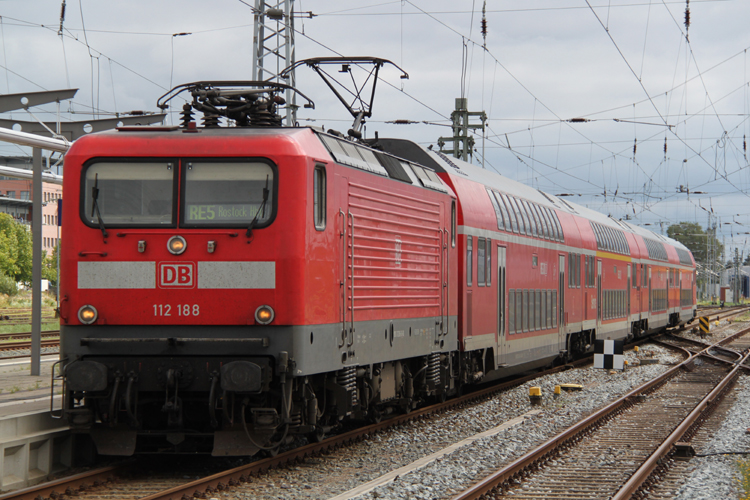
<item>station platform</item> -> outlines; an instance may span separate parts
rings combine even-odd
[[[40,376],[30,376],[30,359],[18,359],[0,360],[0,417],[50,409],[50,390],[52,365],[60,358],[58,354],[53,355],[44,355],[41,359]]]

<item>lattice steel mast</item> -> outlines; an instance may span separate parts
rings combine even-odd
[[[289,72],[286,77],[279,76],[282,70],[293,65],[295,61],[294,26],[294,0],[255,0],[254,17],[253,56],[252,71],[253,79],[261,81],[271,81],[288,84],[292,87],[296,87],[296,80],[294,71]],[[292,90],[286,90],[285,94],[286,106],[286,126],[292,126],[296,125],[296,113],[297,109],[295,94]]]

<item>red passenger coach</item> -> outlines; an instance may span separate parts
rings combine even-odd
[[[689,251],[678,242],[510,180],[499,175],[401,139],[380,139],[372,143],[387,151],[431,168],[454,190],[458,200],[459,268],[459,337],[462,353],[463,382],[494,379],[554,362],[560,362],[593,350],[595,339],[629,339],[692,319],[695,313],[695,264]]]
[[[455,392],[458,365],[455,231],[450,228],[456,198],[433,171],[360,144],[307,128],[196,126],[188,117],[184,127],[128,127],[79,139],[66,156],[64,231],[68,243],[61,251],[62,349],[65,401],[63,410],[76,431],[89,432],[101,454],[129,455],[137,451],[211,452],[216,455],[251,455],[261,450],[274,450],[298,433],[317,439],[344,418],[377,418],[384,412],[409,410],[421,401]],[[275,101],[251,90],[241,96],[246,105],[266,111]],[[194,110],[205,104],[199,92],[209,85],[195,85]]]

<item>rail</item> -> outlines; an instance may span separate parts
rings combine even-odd
[[[490,493],[508,489],[514,479],[519,479],[546,463],[564,449],[580,441],[584,435],[612,417],[637,403],[639,397],[655,389],[669,380],[682,370],[690,370],[698,357],[709,356],[721,363],[734,366],[730,373],[704,398],[675,430],[643,464],[623,487],[628,489],[620,495],[612,498],[629,498],[648,478],[656,466],[663,463],[663,457],[672,452],[677,441],[700,419],[705,418],[704,411],[708,405],[715,405],[718,396],[735,377],[740,368],[747,368],[744,364],[748,357],[746,354],[739,363],[708,355],[708,350],[730,342],[734,339],[750,333],[749,327],[710,346],[704,346],[697,354],[683,347],[675,345],[670,346],[687,352],[687,359],[656,378],[638,387],[627,394],[555,436],[513,462],[493,473],[451,499],[462,500],[479,499]]]

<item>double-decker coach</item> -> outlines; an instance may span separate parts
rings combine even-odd
[[[562,362],[592,350],[595,339],[627,339],[684,322],[694,317],[696,308],[695,265],[691,253],[679,242],[511,180],[492,172],[402,139],[380,139],[371,142],[387,151],[430,167],[455,191],[458,201],[459,265],[459,331],[466,380],[487,380],[516,373],[557,361]]]

